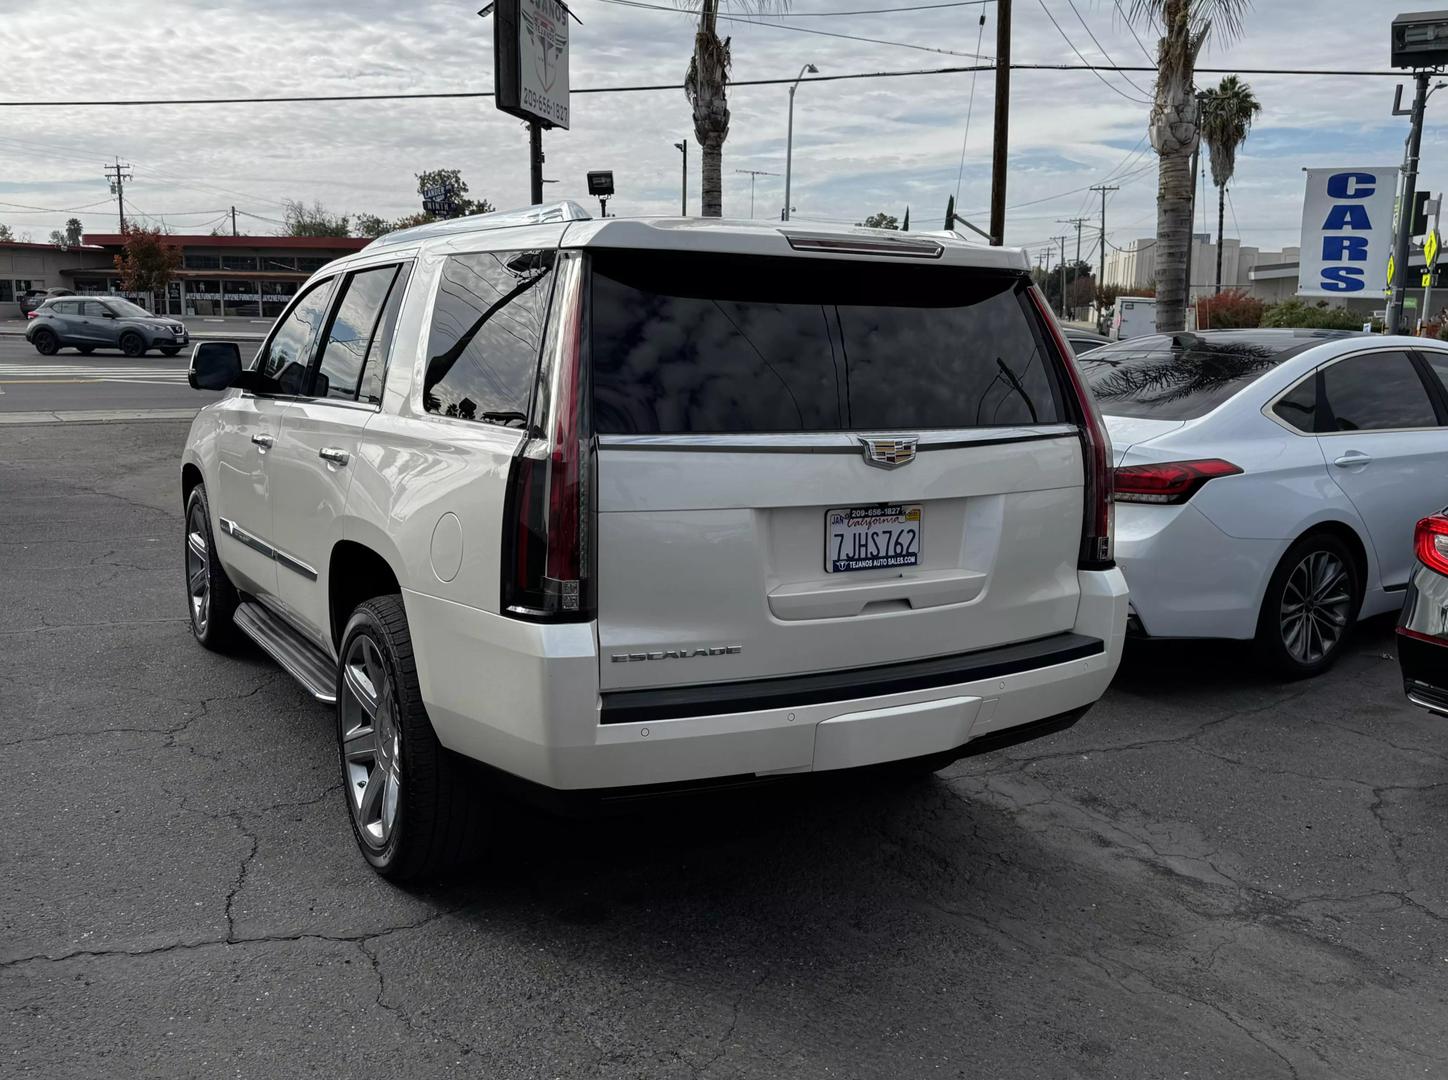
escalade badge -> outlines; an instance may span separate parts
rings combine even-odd
[[[881,468],[892,469],[911,463],[916,456],[918,436],[892,436],[888,437],[859,437],[864,449],[864,457],[867,464]]]

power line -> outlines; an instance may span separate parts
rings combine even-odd
[[[0,202],[0,206],[19,208],[25,208],[10,211],[10,213],[69,213],[86,210],[93,207],[103,205],[109,205],[109,198],[92,203],[70,208],[47,208],[23,204]]]
[[[907,48],[941,54],[970,57],[976,59],[990,59],[979,54],[964,53],[954,50],[884,39],[873,38],[764,21],[746,16],[732,15],[720,11],[717,16],[721,20],[787,31],[868,43]],[[680,8],[642,2],[642,0],[601,0],[603,2],[635,9],[680,14]]]
[[[0,108],[109,107],[234,104],[311,103],[367,101],[459,99],[489,99],[495,96],[492,91],[439,91],[366,94],[297,95],[264,97],[139,99],[73,99],[0,101]],[[1198,68],[1198,74],[1356,78],[1363,77],[1402,78],[1401,72],[1359,69],[1334,71],[1318,69],[1270,68]],[[996,69],[993,63],[932,68],[816,75],[801,81],[810,83],[961,74]],[[1011,63],[1009,69],[1026,71],[1156,72],[1156,67],[1126,65]],[[571,94],[593,94],[664,91],[677,92],[683,88],[682,82],[577,88],[571,90]],[[797,81],[792,77],[729,81],[731,87],[787,85]]]
[[[1083,64],[1087,64],[1086,59],[1062,28],[1045,4],[1044,0],[1037,0],[1040,7],[1062,38]],[[1152,104],[1149,101],[1137,98],[1120,89],[1110,82],[1098,71],[1092,68],[1093,73],[1099,81],[1114,93],[1136,104]]]
[[[915,5],[889,8],[861,9],[846,11],[812,12],[778,12],[771,14],[769,18],[813,18],[836,17],[876,14],[892,14],[904,12],[945,9],[972,6],[983,6],[996,0],[951,0],[951,2]],[[667,9],[686,13],[688,9]],[[643,6],[630,3],[623,6]]]
[[[1122,8],[1121,0],[1114,0],[1115,7],[1127,25],[1128,29],[1145,56],[1148,62],[1154,64],[1156,59],[1150,52],[1137,33],[1127,12]]]
[[[1114,60],[1096,37],[1079,10],[1073,0],[1067,0],[1068,5],[1076,16],[1093,43],[1108,63],[1115,64]],[[1150,97],[1151,93],[1143,88],[1127,75],[1123,75],[1124,80],[1140,93]]]

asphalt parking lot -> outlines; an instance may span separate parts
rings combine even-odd
[[[472,877],[406,892],[378,880],[355,853],[337,784],[332,719],[258,653],[216,657],[191,641],[182,600],[178,459],[184,422],[0,426],[0,739],[6,764],[0,799],[0,1075],[7,1077],[230,1076],[588,1077],[1391,1078],[1448,1076],[1448,727],[1403,702],[1388,621],[1363,627],[1341,667],[1319,681],[1282,686],[1260,676],[1229,646],[1136,647],[1107,698],[1072,731],[999,755],[961,762],[933,781],[650,806],[624,818],[565,822],[517,808],[498,821],[501,853]]]

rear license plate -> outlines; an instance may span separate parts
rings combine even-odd
[[[827,510],[825,524],[825,569],[831,573],[917,566],[922,544],[923,515],[921,506],[897,504]]]

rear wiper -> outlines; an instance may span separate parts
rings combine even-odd
[[[999,356],[995,362],[1011,385],[1021,397],[1030,413],[1032,423],[1039,423],[1038,415],[1030,397],[1020,382],[1018,378],[1009,368]]]

